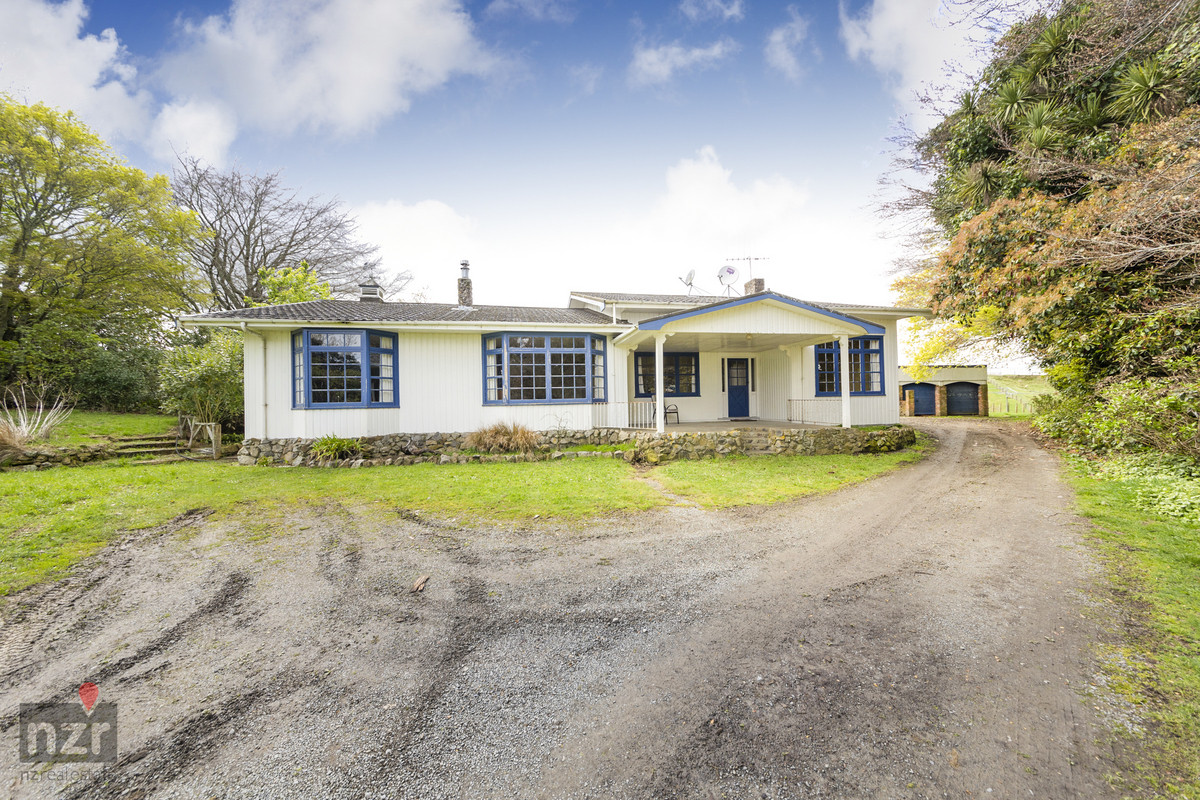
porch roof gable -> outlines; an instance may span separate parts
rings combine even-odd
[[[642,331],[661,331],[666,326],[687,319],[702,316],[760,302],[773,302],[808,314],[821,316],[837,322],[863,329],[861,335],[881,335],[885,332],[882,326],[860,318],[841,313],[830,308],[774,292],[769,290],[740,297],[729,298],[697,307],[673,312],[644,320],[637,324],[636,329]]]

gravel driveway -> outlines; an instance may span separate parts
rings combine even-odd
[[[819,499],[723,512],[679,506],[572,528],[469,528],[424,520],[418,510],[373,511],[330,504],[293,514],[284,533],[258,539],[197,513],[108,549],[72,578],[22,594],[6,611],[0,634],[1,794],[93,798],[721,798],[1116,797],[1102,776],[1116,767],[1111,735],[1086,692],[1094,667],[1090,643],[1106,636],[1091,564],[1055,460],[1018,425],[986,420],[926,420],[917,424],[941,440],[937,451],[922,463]],[[70,701],[85,677],[119,707],[120,761],[101,772],[62,766],[34,781],[17,760],[15,713],[19,702]],[[415,578],[431,575],[425,592],[409,593]]]

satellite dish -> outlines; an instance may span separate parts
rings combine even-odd
[[[740,273],[736,267],[726,265],[721,268],[717,274],[718,279],[723,286],[730,286],[738,280]]]
[[[695,270],[693,269],[687,273],[686,277],[680,278],[681,282],[687,287],[689,296],[693,290],[693,283],[695,275]]]

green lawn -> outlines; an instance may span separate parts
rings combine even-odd
[[[153,414],[135,414],[73,410],[69,416],[53,433],[46,443],[58,447],[69,447],[97,443],[96,435],[113,437],[166,434],[177,424],[175,417]]]
[[[672,462],[656,468],[652,475],[670,492],[693,500],[705,508],[719,508],[746,505],[769,504],[832,491],[846,484],[865,480],[922,458],[928,445],[925,439],[915,447],[898,453],[818,456],[734,457],[713,460]]]
[[[586,459],[565,462],[465,465],[423,465],[353,469],[241,467],[230,463],[184,462],[151,466],[93,465],[33,472],[16,471],[0,474],[0,595],[41,580],[95,551],[121,531],[154,526],[196,507],[213,508],[220,514],[281,514],[289,504],[315,503],[332,497],[343,503],[369,503],[384,508],[407,508],[438,516],[507,520],[566,519],[651,508],[665,502],[659,493],[633,477],[633,469],[622,461]]]
[[[1130,697],[1150,716],[1153,730],[1133,775],[1127,776],[1127,789],[1146,796],[1200,797],[1200,524],[1156,515],[1138,508],[1138,487],[1131,481],[1098,478],[1082,464],[1077,464],[1072,475],[1081,511],[1097,525],[1093,540],[1108,567],[1110,579],[1134,617],[1132,648],[1148,667],[1132,675],[1114,676],[1113,684],[1127,686]]]
[[[649,484],[637,479],[635,468],[621,460],[592,458],[561,461],[340,469],[249,467],[201,461],[139,466],[111,462],[72,468],[0,473],[0,596],[53,576],[102,547],[121,532],[160,525],[189,510],[203,507],[254,526],[264,520],[281,519],[295,506],[320,504],[333,497],[340,503],[415,510],[434,517],[515,522],[574,519],[645,510],[666,504],[667,499]],[[920,457],[920,449],[904,453],[855,456],[734,458],[702,462],[680,462],[656,468],[653,474],[671,490],[709,507],[778,502],[864,479]],[[148,417],[146,429],[170,420]]]

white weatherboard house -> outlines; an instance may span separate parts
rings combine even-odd
[[[474,306],[468,269],[464,261],[457,305],[383,302],[378,286],[365,285],[360,300],[323,300],[209,313],[185,318],[185,325],[231,327],[243,330],[245,341],[245,437],[267,439],[376,436],[394,433],[467,432],[498,422],[520,423],[533,430],[653,427],[662,432],[668,425],[741,420],[845,426],[899,422],[896,323],[901,318],[926,313],[921,309],[813,303],[765,290],[762,279],[747,282],[745,295],[732,297],[571,292],[569,307]]]

